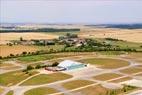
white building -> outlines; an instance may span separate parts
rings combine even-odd
[[[59,67],[65,68],[67,70],[75,69],[85,67],[86,65],[82,63],[70,60],[65,60],[61,62],[60,62],[58,66]]]

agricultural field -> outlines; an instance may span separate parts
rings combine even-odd
[[[5,57],[10,55],[11,54],[15,55],[19,54],[19,55],[23,53],[24,52],[28,52],[26,53],[30,52],[34,52],[38,51],[43,50],[49,51],[51,49],[56,50],[60,50],[65,46],[61,45],[47,46],[42,46],[28,45],[15,45],[11,46],[5,45],[0,45],[0,56]]]
[[[1,51],[0,56],[5,57],[9,56],[11,54],[15,55],[19,55],[26,52],[30,54],[15,57],[11,58],[5,58],[0,60],[0,67],[1,71],[0,76],[0,92],[3,95],[46,95],[50,94],[61,95],[66,95],[70,94],[77,95],[102,95],[114,93],[121,94],[128,93],[134,90],[142,89],[140,84],[135,86],[129,86],[125,86],[125,84],[121,84],[121,82],[129,81],[133,79],[138,80],[138,78],[141,78],[142,69],[140,63],[141,65],[142,59],[141,61],[142,53],[138,51],[142,51],[141,45],[141,41],[135,42],[140,39],[138,38],[132,41],[133,38],[127,40],[121,37],[121,33],[118,33],[117,30],[112,30],[107,34],[103,29],[98,31],[105,33],[103,37],[98,37],[98,35],[103,35],[93,30],[89,31],[86,35],[83,33],[86,33],[86,30],[81,29],[81,32],[73,32],[83,39],[88,37],[94,39],[91,41],[96,41],[100,44],[110,44],[112,48],[118,47],[124,49],[132,48],[138,50],[137,52],[133,51],[127,52],[129,51],[70,51],[78,47],[73,46],[69,46],[66,44],[59,45],[59,43],[52,45],[41,46],[37,45],[11,45],[13,46],[5,45],[0,45],[0,49]],[[65,60],[70,60],[82,63],[82,64],[86,64],[85,67],[78,68],[70,70],[60,71],[51,71],[45,68],[50,66],[54,67],[52,68],[57,67],[60,62]],[[31,35],[35,38],[41,39],[50,39],[57,38],[64,35],[65,36],[67,32],[56,32],[52,33],[50,32],[48,33],[24,33],[22,37],[25,39],[33,39]],[[22,34],[16,33],[12,33],[12,35],[8,35],[8,38],[6,39],[3,38],[2,41],[6,40],[5,41],[13,39],[19,40]],[[47,51],[39,54],[32,54],[28,52],[36,52],[38,51]],[[114,36],[116,32],[119,34],[120,39]],[[52,50],[53,51],[61,51],[55,53],[47,52]],[[55,63],[59,63],[55,65],[57,66],[51,66]],[[66,48],[67,51],[61,52]],[[121,29],[122,35],[126,30],[123,32]],[[127,30],[127,31],[131,32],[133,31]],[[117,38],[115,39],[109,39],[111,38]],[[90,50],[90,47],[86,48]],[[14,62],[12,63],[6,63],[8,62]],[[15,36],[19,34],[19,36]],[[66,63],[66,65],[70,63]],[[94,34],[89,34],[92,33]],[[7,34],[2,34],[5,35]],[[38,37],[39,34],[39,38]]]
[[[3,41],[17,40],[21,39],[19,38],[22,37],[26,40],[37,39],[53,39],[59,37],[57,35],[45,33],[37,33],[31,32],[29,33],[0,33],[1,37],[0,42],[3,43],[5,42]]]
[[[133,30],[129,29],[121,29],[107,28],[92,28],[88,29],[82,29],[80,33],[79,32],[79,36],[85,38],[83,37],[88,38],[111,38],[118,39],[131,42],[137,42],[142,43],[141,37],[142,35],[142,30],[140,29],[131,29]]]

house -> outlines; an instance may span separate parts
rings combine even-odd
[[[86,67],[86,65],[82,63],[70,60],[65,60],[61,62],[60,62],[58,66],[59,67],[65,68],[66,70],[70,70],[79,68]]]

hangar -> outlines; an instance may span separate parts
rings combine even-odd
[[[60,62],[58,66],[59,67],[65,68],[66,70],[70,70],[80,68],[87,66],[86,65],[82,63],[70,60],[65,60],[61,62]]]

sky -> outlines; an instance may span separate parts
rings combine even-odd
[[[72,24],[70,23],[90,24],[99,24],[118,23],[142,23],[142,0],[0,0],[0,22],[3,23],[67,23]]]

